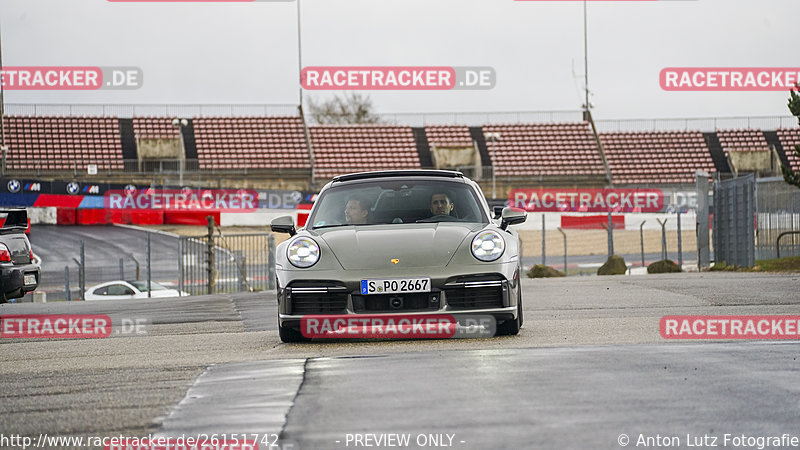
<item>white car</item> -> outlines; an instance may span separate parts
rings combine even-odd
[[[104,283],[88,288],[85,293],[84,300],[115,300],[148,298],[147,285],[147,281],[128,281],[118,280]],[[151,298],[157,298],[187,296],[190,295],[186,292],[168,288],[160,284],[151,281]]]

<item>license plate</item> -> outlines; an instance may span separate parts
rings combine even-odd
[[[431,292],[431,286],[430,278],[426,277],[420,278],[406,278],[384,279],[369,279],[361,280],[361,295],[384,294],[408,293]]]
[[[33,274],[25,274],[24,277],[24,284],[27,285],[32,285],[36,284],[36,276]]]

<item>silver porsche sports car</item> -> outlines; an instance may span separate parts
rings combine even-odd
[[[458,172],[430,170],[405,170],[359,173],[335,177],[321,191],[311,211],[305,228],[296,229],[291,216],[279,217],[271,222],[273,232],[289,233],[291,237],[277,247],[277,285],[279,334],[283,342],[308,341],[308,336],[300,331],[302,318],[314,315],[343,315],[348,317],[368,314],[437,315],[477,315],[494,317],[497,334],[517,334],[523,322],[520,276],[520,243],[517,233],[507,226],[525,222],[526,212],[505,208],[493,215],[478,184]]]

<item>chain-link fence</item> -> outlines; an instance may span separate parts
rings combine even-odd
[[[194,237],[181,237],[179,241],[179,288],[194,295],[199,294],[229,292],[256,291],[274,289],[275,269],[274,253],[275,241],[273,235],[266,233],[236,234],[226,234],[215,232],[209,235]]]
[[[757,211],[756,224],[756,259],[770,259],[778,257],[800,256],[800,188],[789,185],[781,177],[760,179],[756,182],[756,207]],[[780,236],[780,246],[776,245]]]
[[[129,229],[125,227],[70,227],[69,233],[59,233],[60,227],[41,225],[36,227],[31,239],[35,253],[42,249],[40,257],[42,270],[38,292],[45,292],[47,301],[83,300],[87,291],[93,291],[96,286],[111,282],[123,281],[134,286],[144,286],[143,292],[146,298],[147,279],[168,289],[175,289],[194,295],[274,289],[275,271],[274,251],[276,240],[271,233],[246,233],[224,232],[218,227],[211,228],[207,234],[196,236],[180,236],[172,233]],[[49,245],[40,245],[41,239],[65,241]],[[19,301],[31,301],[28,297]]]
[[[608,216],[603,214],[591,215],[572,215],[529,213],[527,223],[516,228],[523,243],[523,265],[526,269],[536,264],[546,265],[561,271],[566,270],[567,275],[594,275],[611,253],[623,257],[633,274],[644,273],[647,266],[657,261],[668,259],[680,265],[685,270],[697,270],[698,260],[696,230],[697,217],[694,211],[677,213],[638,213],[612,214],[609,232]]]

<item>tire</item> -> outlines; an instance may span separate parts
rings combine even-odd
[[[289,327],[284,327],[280,325],[280,321],[278,321],[278,325],[279,335],[282,342],[287,343],[309,342],[310,338],[304,337],[299,330]]]
[[[502,323],[497,326],[497,336],[512,335],[517,335],[519,332],[523,322],[522,302],[521,291],[521,287],[520,285],[518,296],[518,307],[517,318],[514,320],[509,320]]]

